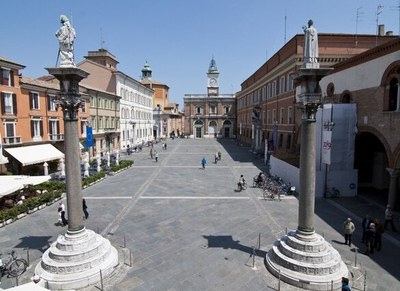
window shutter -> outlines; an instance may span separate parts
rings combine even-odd
[[[34,122],[32,119],[30,123],[31,125],[31,136],[33,139],[34,135]]]
[[[47,96],[47,110],[50,111],[51,109],[51,98],[52,100],[51,96]]]
[[[5,114],[5,93],[1,93],[1,113],[4,114]]]
[[[60,122],[57,120],[56,124],[57,128],[57,134],[60,134]]]
[[[40,136],[43,137],[43,121],[41,120],[39,121],[40,127]]]
[[[49,136],[53,134],[53,122],[49,121]]]
[[[31,92],[29,92],[29,103],[30,109],[33,109],[33,93]]]
[[[16,94],[12,94],[13,108],[13,112],[15,116],[17,113],[17,98]]]
[[[12,70],[10,70],[10,83],[13,88],[14,86],[14,71]]]

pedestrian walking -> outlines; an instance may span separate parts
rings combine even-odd
[[[374,222],[373,221],[369,216],[367,213],[363,219],[361,224],[362,226],[362,243],[366,242],[365,241],[365,238],[366,232],[369,228],[370,223]]]
[[[87,206],[86,201],[83,197],[82,201],[82,205],[84,214],[84,219],[88,219],[89,215],[88,210],[87,212],[88,207]]]
[[[351,246],[352,238],[352,234],[353,234],[355,230],[355,226],[351,219],[352,218],[347,218],[343,224],[344,235],[345,239],[345,244],[349,246]]]
[[[363,254],[369,255],[374,253],[374,248],[375,238],[376,234],[375,223],[370,223],[369,227],[366,231],[365,236],[366,248],[366,252]]]
[[[215,153],[215,164],[217,164],[218,160],[218,153],[219,152]]]
[[[385,231],[387,229],[387,225],[390,224],[393,231],[396,232],[396,229],[393,220],[393,216],[392,209],[391,205],[387,205],[387,207],[385,211],[385,220],[384,227]]]
[[[349,285],[349,279],[344,277],[343,276],[341,281],[342,285],[342,289],[340,290],[345,291],[351,291],[351,289]]]
[[[218,159],[221,160],[221,157],[222,155],[220,151],[218,151]]]
[[[158,153],[159,152],[155,151],[155,161],[158,162]]]
[[[201,161],[202,169],[205,169],[206,161],[205,157],[203,157],[203,159]]]
[[[65,217],[65,206],[62,201],[61,203],[60,201],[58,209],[59,217],[60,217],[59,219],[59,223],[63,225],[64,226],[66,226],[68,224],[68,220]]]
[[[150,151],[150,158],[153,159],[153,148],[151,148]]]
[[[167,150],[167,143],[165,141],[164,145],[164,149]]]

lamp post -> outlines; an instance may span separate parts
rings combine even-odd
[[[158,134],[157,138],[160,138],[161,136],[161,109],[160,104],[157,104],[158,116],[158,131],[157,136]]]

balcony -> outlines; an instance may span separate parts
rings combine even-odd
[[[63,141],[64,139],[64,134],[49,134],[49,140],[54,141]]]
[[[15,136],[13,137],[5,137],[3,138],[3,142],[5,145],[20,144],[22,143],[21,137],[19,136]]]

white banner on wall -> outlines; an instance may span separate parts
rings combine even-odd
[[[322,149],[322,163],[330,165],[331,163],[331,143],[332,133],[333,132],[324,130],[323,132]]]

